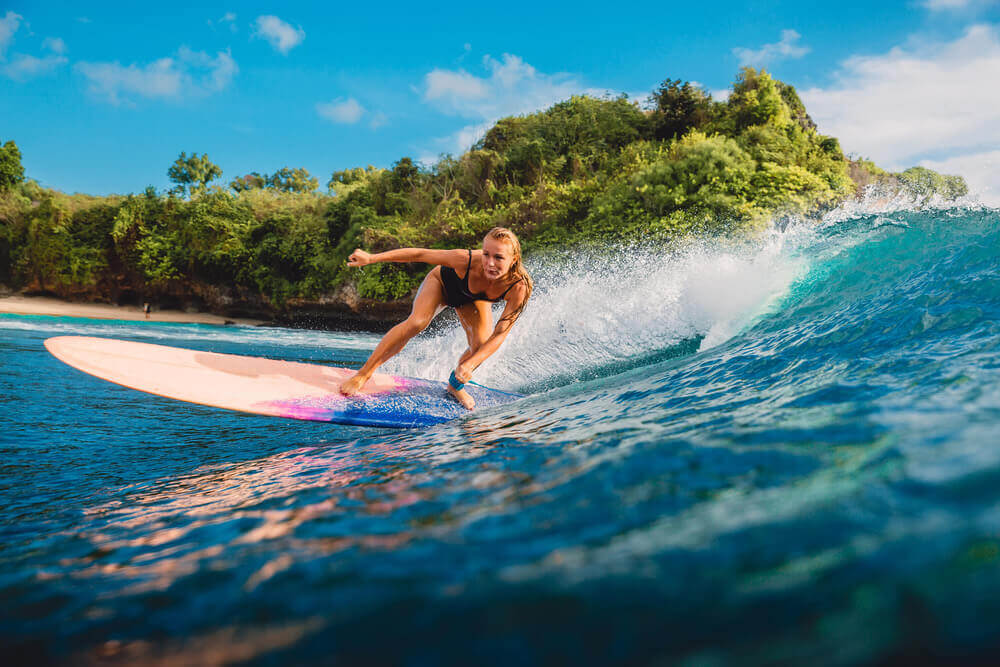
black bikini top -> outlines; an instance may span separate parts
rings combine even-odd
[[[441,272],[446,294],[446,303],[454,307],[475,301],[486,301],[495,303],[504,300],[509,291],[523,279],[519,279],[511,284],[497,299],[490,299],[484,292],[472,293],[469,284],[469,276],[471,269],[472,253],[471,248],[468,252],[469,256],[466,273],[463,278],[459,278],[456,271],[452,268],[447,266],[442,266]]]

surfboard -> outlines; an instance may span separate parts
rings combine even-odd
[[[342,382],[354,374],[353,370],[323,365],[200,351],[154,344],[85,336],[61,336],[47,339],[43,344],[53,356],[76,369],[110,382],[159,396],[202,405],[267,416],[355,425],[402,428],[427,426],[448,421],[470,413],[447,394],[444,382],[381,374],[375,374],[359,394],[347,398],[337,391]],[[465,387],[476,401],[477,409],[501,405],[519,399],[521,395],[469,384]]]

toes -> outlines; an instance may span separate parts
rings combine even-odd
[[[475,406],[475,401],[465,390],[457,391],[449,386],[447,389],[449,394],[451,394],[465,409],[472,410]]]
[[[349,396],[357,393],[361,388],[366,380],[364,379],[360,379],[356,376],[349,379],[339,386],[339,390],[341,394]]]

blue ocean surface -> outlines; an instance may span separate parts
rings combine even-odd
[[[24,663],[479,664],[845,664],[989,659],[1000,651],[1000,212],[980,206],[831,214],[820,224],[790,226],[750,242],[704,242],[666,251],[632,246],[531,259],[538,290],[503,349],[476,373],[476,382],[530,396],[429,428],[395,431],[266,418],[171,401],[106,383],[63,365],[45,352],[43,340],[56,335],[97,335],[213,351],[358,367],[379,339],[369,334],[0,315],[0,641],[5,659]],[[454,320],[446,315],[386,367],[391,373],[445,379],[465,345]]]

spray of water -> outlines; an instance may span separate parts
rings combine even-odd
[[[638,245],[540,255],[526,259],[537,285],[533,297],[501,349],[476,372],[475,381],[500,388],[530,390],[554,386],[571,380],[611,374],[643,363],[669,349],[694,351],[723,343],[779,299],[804,269],[804,260],[789,253],[789,243],[806,229],[798,226],[784,231],[772,230],[750,242],[694,241],[672,250]],[[402,353],[386,365],[387,372],[445,380],[467,346],[465,336],[453,315],[442,315],[429,331],[414,339]]]
[[[831,225],[862,217],[875,216],[879,217],[922,210],[934,210],[938,211],[980,209],[986,208],[978,195],[973,193],[956,199],[945,199],[939,195],[924,196],[902,189],[885,185],[873,184],[866,186],[859,197],[847,199],[838,206],[824,214],[819,224]]]
[[[695,240],[669,250],[651,245],[625,245],[550,253],[525,258],[537,284],[534,296],[501,349],[476,372],[475,381],[499,388],[532,393],[573,381],[610,375],[670,357],[706,349],[723,343],[771,310],[807,270],[868,239],[872,228],[906,224],[903,213],[930,208],[949,214],[983,206],[970,197],[957,201],[922,200],[869,187],[862,198],[847,201],[818,220],[800,221],[773,228],[748,241]],[[130,336],[168,344],[251,342],[292,347],[370,350],[378,339],[370,335],[261,328],[236,332],[216,327],[129,327]],[[453,313],[449,309],[383,368],[388,373],[445,380],[468,345]],[[60,322],[49,318],[0,320],[0,328],[36,328],[51,334],[119,336],[121,323]],[[836,233],[837,227],[850,220],[863,222],[847,235]]]

